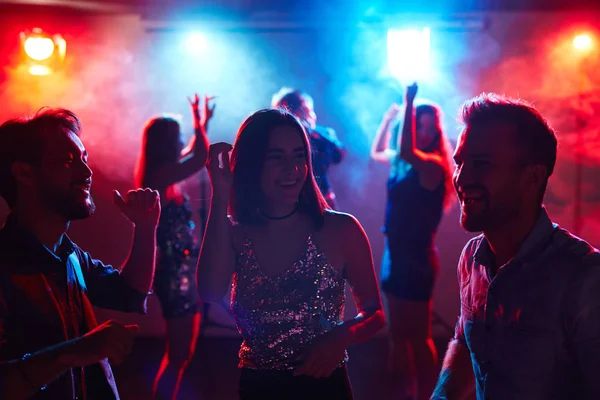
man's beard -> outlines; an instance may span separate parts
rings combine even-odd
[[[514,221],[519,214],[519,207],[516,205],[503,203],[492,206],[488,203],[486,203],[484,208],[477,213],[473,213],[467,214],[461,209],[460,223],[463,229],[469,232],[475,233],[478,232],[484,232],[496,229],[504,225],[509,221]]]
[[[465,231],[473,233],[485,231],[487,224],[487,215],[483,214],[477,215],[471,215],[467,214],[461,209],[460,222],[461,226]]]
[[[484,231],[489,227],[490,223],[493,223],[494,218],[492,210],[491,210],[489,201],[486,196],[483,201],[483,207],[479,210],[471,210],[470,213],[465,211],[461,203],[460,218],[460,224],[463,229],[469,232],[480,232]]]
[[[41,191],[42,200],[48,209],[60,215],[68,221],[83,219],[89,217],[95,212],[96,207],[91,194],[86,202],[75,200],[75,199],[72,193],[63,193],[45,188]]]
[[[67,201],[62,203],[56,210],[58,212],[66,219],[70,221],[82,219],[86,218],[92,215],[95,211],[96,207],[92,197],[90,194],[89,202],[83,203],[69,202]]]

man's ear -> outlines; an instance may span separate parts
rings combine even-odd
[[[546,181],[547,177],[547,169],[544,165],[536,164],[531,167],[530,174],[529,179],[530,177],[530,183],[536,188],[540,189]]]
[[[11,171],[16,181],[22,184],[27,185],[35,185],[35,173],[34,169],[32,165],[24,162],[14,162],[11,166]]]

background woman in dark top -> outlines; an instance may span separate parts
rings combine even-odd
[[[210,212],[199,259],[198,284],[200,293],[204,301],[218,301],[223,298],[232,280],[231,308],[239,330],[244,340],[239,352],[241,374],[239,392],[240,400],[305,400],[309,399],[352,400],[352,392],[348,382],[345,366],[347,345],[368,339],[384,325],[384,318],[368,240],[358,221],[350,215],[329,210],[312,174],[309,139],[299,120],[288,112],[276,109],[258,111],[247,118],[240,127],[232,152],[230,168],[228,152],[233,148],[225,143],[213,144],[210,149],[208,168],[213,188]],[[350,285],[358,312],[355,318],[344,321],[344,287],[346,282]]]
[[[438,254],[434,239],[445,208],[451,207],[453,193],[451,179],[452,169],[449,146],[441,126],[441,111],[434,104],[421,104],[414,108],[414,99],[417,92],[417,84],[407,87],[404,122],[398,139],[399,128],[395,126],[390,135],[390,126],[401,109],[396,105],[392,106],[382,121],[372,149],[372,158],[391,164],[391,171],[388,181],[384,231],[386,236],[385,252],[382,260],[381,283],[385,294],[390,332],[390,399],[429,399],[435,384],[437,356],[431,334],[432,294],[439,266]]]
[[[200,325],[200,308],[195,275],[199,246],[195,235],[191,209],[188,197],[181,189],[178,183],[204,168],[208,153],[207,124],[212,116],[214,107],[208,107],[209,98],[205,98],[204,111],[202,117],[199,108],[200,100],[196,94],[191,102],[195,133],[185,150],[182,139],[180,125],[175,119],[168,117],[159,117],[151,119],[146,125],[143,136],[143,144],[136,175],[136,185],[143,187],[150,187],[159,191],[161,198],[162,212],[157,231],[157,262],[154,279],[153,289],[160,302],[163,314],[166,321],[166,350],[154,383],[153,392],[154,399],[175,399],[182,376],[194,352]]]

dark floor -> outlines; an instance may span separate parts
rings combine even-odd
[[[237,366],[237,353],[240,343],[240,338],[214,337],[205,337],[200,339],[195,356],[187,371],[182,384],[179,400],[236,400],[238,373]],[[123,364],[114,368],[122,400],[144,400],[150,398],[152,382],[163,353],[163,343],[160,339],[148,338],[139,338],[136,342],[131,354]],[[356,400],[372,400],[384,398],[382,381],[386,364],[387,339],[379,337],[349,348],[350,361],[348,367]],[[448,339],[442,339],[436,342],[440,355],[444,354]]]

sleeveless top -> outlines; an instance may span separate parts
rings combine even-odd
[[[331,264],[309,236],[306,242],[306,250],[301,258],[283,274],[273,278],[266,275],[258,263],[251,241],[247,239],[242,252],[238,256],[232,284],[231,309],[243,341],[239,353],[239,368],[291,370],[297,367],[302,363],[296,359],[301,356],[315,338],[330,330],[343,321],[345,298],[345,279]],[[347,362],[346,354],[341,363]]]
[[[435,190],[429,190],[421,186],[419,178],[419,172],[411,166],[407,166],[408,170],[404,171],[398,171],[390,176],[387,183],[387,200],[384,230],[388,237],[401,238],[426,245],[432,245],[443,214],[443,206],[445,194],[445,186],[442,181]]]

